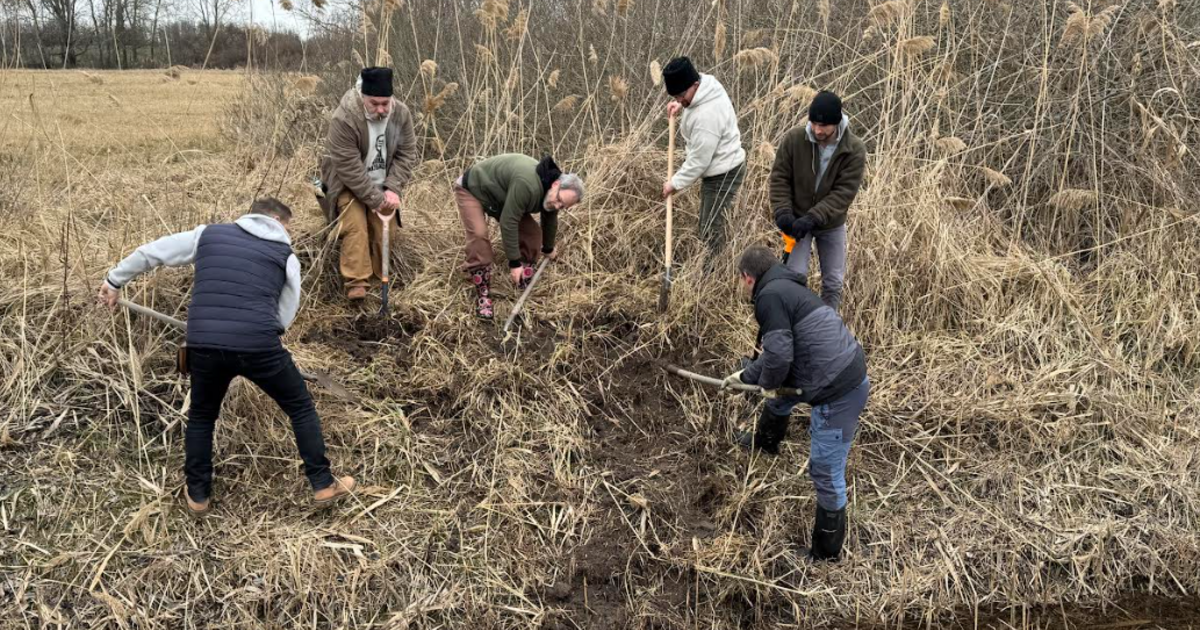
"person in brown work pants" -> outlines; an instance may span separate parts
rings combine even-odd
[[[392,70],[383,66],[362,69],[358,85],[344,94],[330,121],[324,156],[321,161],[323,206],[329,220],[338,222],[337,236],[340,242],[340,271],[348,300],[361,301],[366,297],[372,276],[382,277],[382,216],[394,216],[395,228],[402,225],[399,213],[402,195],[412,176],[419,154],[411,114],[407,107],[393,96]]]
[[[338,235],[341,242],[340,272],[348,289],[354,287],[367,287],[372,276],[382,277],[382,247],[381,238],[383,223],[378,213],[369,211],[351,192],[342,192],[337,201]],[[398,213],[393,212],[389,222],[393,235],[398,227]],[[396,240],[392,239],[389,247],[394,251]]]
[[[454,185],[455,199],[464,228],[466,239],[466,259],[461,268],[464,271],[482,267],[490,267],[493,263],[493,248],[488,227],[488,221],[481,202],[460,185],[460,179]],[[532,215],[527,214],[520,220],[519,235],[520,250],[522,259],[533,263],[537,262],[542,243],[542,229]]]

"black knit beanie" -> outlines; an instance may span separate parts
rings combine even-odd
[[[671,60],[662,70],[663,79],[668,94],[673,97],[683,93],[694,84],[700,81],[700,76],[688,57],[682,56]]]
[[[821,91],[814,97],[809,109],[808,117],[811,122],[823,124],[840,124],[842,119],[842,104],[840,98],[832,92],[826,91]]]
[[[392,69],[384,67],[369,67],[363,69],[361,73],[362,86],[361,87],[361,92],[364,96],[383,97],[393,97]]]

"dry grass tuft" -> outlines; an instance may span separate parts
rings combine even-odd
[[[488,33],[494,33],[499,27],[507,22],[509,11],[509,5],[508,0],[483,0],[480,6],[476,9],[475,14],[481,24]]]
[[[786,89],[785,93],[788,99],[796,105],[807,107],[819,91],[809,85],[801,84]]]
[[[663,81],[661,64],[656,60],[651,60],[649,67],[650,80],[655,87],[660,87]]]
[[[100,85],[104,83],[104,79],[100,76],[86,71],[81,71],[82,75],[87,78],[88,81],[94,84]]]
[[[984,177],[990,185],[999,188],[1007,187],[1012,184],[1011,178],[1000,172],[990,168],[981,166],[979,168]]]
[[[559,81],[561,71],[558,69],[554,69],[550,74],[547,80],[547,84],[550,89],[556,89]]]
[[[778,57],[775,52],[767,48],[759,48],[740,50],[734,57],[734,61],[740,67],[761,68],[778,62]]]
[[[187,66],[175,65],[168,68],[165,72],[165,76],[173,80],[179,80],[188,69]]]
[[[427,116],[432,115],[444,105],[445,101],[456,93],[460,85],[455,82],[451,82],[444,85],[437,94],[426,97],[423,110]]]
[[[284,10],[290,12],[294,10],[294,6],[291,0],[279,0],[279,6]]]
[[[1067,211],[1076,211],[1095,204],[1097,200],[1097,193],[1093,190],[1077,189],[1072,188],[1061,190],[1053,194],[1049,200],[1049,204],[1058,210]]]
[[[593,65],[597,65],[599,62],[599,57],[594,45],[589,44],[589,51],[588,58],[589,62]]]
[[[572,111],[578,103],[581,97],[575,94],[571,94],[561,99],[553,106],[552,111],[555,113],[566,113]]]
[[[929,50],[933,48],[935,44],[935,39],[931,36],[918,36],[901,40],[897,45],[897,56],[901,59],[907,61],[913,61]]]
[[[960,138],[952,136],[938,138],[934,143],[940,153],[947,155],[954,155],[966,151],[968,147],[966,143]]]
[[[494,65],[496,62],[496,57],[489,47],[478,43],[477,42],[474,46],[477,62],[486,65]]]
[[[633,5],[633,0],[617,0],[616,8],[618,15],[622,17],[626,17],[631,9]]]
[[[420,74],[427,80],[433,80],[436,76],[438,69],[438,65],[433,59],[425,59],[420,66]]]
[[[626,80],[619,76],[614,75],[609,77],[609,86],[611,99],[615,102],[620,103],[624,101],[628,94],[629,86]]]
[[[944,28],[949,25],[952,17],[952,12],[948,0],[944,0],[939,10],[939,25]]]
[[[308,75],[297,78],[293,83],[294,88],[303,94],[310,95],[314,93],[322,81],[321,77],[313,75]]]
[[[871,8],[868,14],[868,20],[873,27],[878,30],[886,28],[896,24],[904,19],[908,9],[908,4],[903,0],[888,0]]]
[[[770,47],[775,31],[773,28],[763,28],[759,29],[752,29],[743,34],[741,42],[741,48],[748,49],[759,47]]]
[[[515,43],[520,41],[526,36],[530,16],[530,12],[527,7],[521,9],[506,31],[506,36],[508,40]]]
[[[610,0],[593,0],[592,9],[591,9],[594,16],[601,18],[606,17],[608,12]]]
[[[1090,44],[1109,27],[1117,12],[1121,9],[1121,5],[1113,5],[1106,8],[1094,15],[1090,15],[1086,10],[1073,2],[1067,1],[1068,15],[1060,42],[1060,46],[1065,46],[1075,43],[1085,47]]]
[[[727,45],[727,28],[724,20],[718,20],[715,29],[713,55],[714,59],[719,61],[723,59],[725,54],[725,50]]]

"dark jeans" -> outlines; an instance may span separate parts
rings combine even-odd
[[[332,485],[333,479],[326,456],[320,422],[311,396],[303,379],[288,352],[282,349],[266,352],[239,352],[194,348],[188,348],[188,363],[192,384],[192,396],[185,436],[185,476],[189,494],[193,501],[202,501],[210,497],[213,476],[212,447],[214,427],[230,383],[236,375],[251,381],[271,397],[290,418],[297,446],[305,467],[305,473],[315,491]]]
[[[708,247],[711,259],[720,254],[726,243],[726,216],[744,180],[745,166],[744,162],[725,173],[703,178],[701,185],[701,205],[699,213],[699,234]]]

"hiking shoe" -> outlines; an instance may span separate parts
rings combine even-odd
[[[366,298],[367,292],[366,288],[361,286],[355,286],[348,289],[347,294],[348,299],[353,302],[358,302],[363,300]]]
[[[333,482],[330,486],[321,489],[314,492],[314,502],[317,506],[322,507],[330,505],[353,493],[356,488],[357,484],[356,480],[350,476],[343,477],[335,477]]]
[[[211,506],[211,497],[199,502],[193,500],[189,493],[185,488],[185,502],[190,515],[196,518],[200,518],[205,516],[210,512]]]

